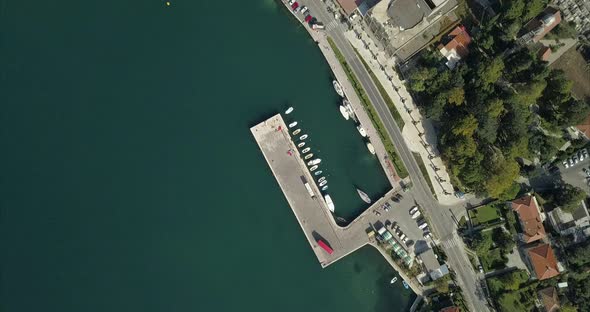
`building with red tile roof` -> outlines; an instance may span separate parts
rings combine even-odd
[[[438,47],[439,50],[447,59],[446,65],[452,70],[461,59],[466,57],[469,53],[468,47],[472,40],[466,29],[463,25],[459,25],[443,38],[441,43]]]
[[[556,312],[560,308],[558,295],[556,290],[555,287],[549,287],[542,289],[537,292],[539,299],[545,312]]]
[[[542,280],[550,278],[559,275],[559,269],[558,271],[557,261],[553,251],[550,245],[546,243],[544,243],[534,247],[528,248],[527,251],[528,260],[533,274],[537,279]]]
[[[542,223],[544,219],[544,214],[541,214],[537,200],[534,195],[527,195],[511,202],[511,208],[517,213],[521,226],[523,232],[519,234],[519,238],[524,242],[529,243],[536,241],[545,237],[546,233]]]
[[[581,123],[575,126],[579,133],[584,136],[585,139],[590,139],[590,115],[588,115]]]
[[[359,6],[363,1],[364,0],[337,0],[337,1],[340,6],[344,11],[347,16],[350,16]]]
[[[546,62],[548,61],[552,53],[552,51],[550,47],[543,46],[539,51],[538,54],[539,59]]]
[[[547,7],[543,12],[536,17],[530,21],[523,27],[523,31],[528,34],[532,34],[532,41],[537,42],[540,40],[556,26],[561,22],[561,15],[559,10],[553,7]]]

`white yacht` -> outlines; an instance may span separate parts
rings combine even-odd
[[[322,177],[318,179],[318,182],[322,183],[320,182],[322,182],[326,179],[323,175]]]
[[[371,154],[375,155],[373,154],[375,154],[375,150],[373,146],[370,142],[366,142],[368,143],[366,145]]]
[[[310,151],[310,148],[308,147],[304,149],[303,148],[302,153],[304,153],[304,154]]]
[[[344,93],[342,88],[338,81],[337,80],[333,80],[333,85],[335,90],[339,96],[344,97]]]
[[[324,198],[329,210],[332,212],[334,212],[335,208],[335,206],[330,196],[331,195],[325,195]]]
[[[366,137],[367,135],[366,130],[359,125],[357,127],[358,132],[360,133],[362,137]]]
[[[319,159],[316,159],[312,160],[307,163],[309,167],[310,166],[313,166],[319,164],[321,161],[321,159],[317,158]]]
[[[302,142],[298,144],[297,147],[300,148],[304,146],[305,144],[305,142]]]
[[[325,186],[328,182],[326,181],[328,180],[325,180],[319,183],[320,188],[321,187]]]
[[[317,169],[318,169],[318,165],[315,165],[311,167],[310,170],[311,171],[313,172],[314,171]]]
[[[394,284],[397,280],[397,277],[393,277],[393,278],[390,282],[390,284]]]
[[[295,109],[293,107],[289,107],[285,112],[285,114],[289,114]]]
[[[295,127],[298,123],[296,121],[291,123],[287,126],[290,128],[291,128]]]
[[[339,109],[342,115],[345,119],[345,120],[349,120],[350,116],[347,109],[343,106],[341,105],[340,104]]]
[[[317,176],[321,174],[322,174],[323,171],[321,170],[318,171],[313,174]]]
[[[369,196],[364,192],[359,189],[357,189],[357,191],[362,200],[368,204],[372,203],[371,202],[371,200]]]
[[[305,134],[303,135],[298,139],[303,140],[304,140],[308,138],[308,136],[309,135]]]
[[[328,189],[328,185],[326,185],[321,188],[322,191],[326,191]]]
[[[306,160],[312,157],[313,157],[313,153],[309,153],[311,154],[307,154],[304,158]]]
[[[292,134],[295,135],[299,134],[301,131],[301,129],[296,129],[295,132],[294,130]]]

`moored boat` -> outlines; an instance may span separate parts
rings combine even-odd
[[[296,129],[295,132],[294,130],[292,134],[295,135],[299,134],[301,131],[301,129]]]
[[[323,171],[320,170],[314,173],[314,175],[317,175],[315,176],[322,174]]]
[[[306,140],[305,139],[309,137],[307,136],[309,135],[305,134],[303,135],[298,139],[302,140]]]
[[[357,125],[357,130],[358,130],[362,137],[366,137],[367,135],[367,134],[364,128],[363,128],[359,125],[358,127]]]
[[[408,283],[404,280],[403,279],[402,283],[405,289],[409,289],[409,287]]]
[[[305,142],[302,142],[298,144],[297,147],[300,148],[304,146],[305,144]]]
[[[328,185],[326,185],[321,188],[322,191],[326,191],[328,189]]]
[[[325,195],[324,198],[329,210],[332,212],[334,212],[335,208],[335,206],[330,196],[331,195]]]
[[[393,277],[393,278],[390,282],[390,284],[392,284],[396,282],[397,281],[397,277]]]
[[[304,153],[304,154],[310,151],[310,148],[308,147],[304,149],[303,148],[302,153]]]
[[[319,167],[316,165],[315,165],[311,167],[310,170],[311,171],[313,172],[314,171]]]
[[[318,179],[318,182],[322,183],[320,182],[322,182],[326,179],[323,175],[322,177]]]
[[[294,127],[298,124],[296,120],[295,122],[290,123],[288,126],[289,128],[293,128]]]
[[[312,153],[308,154],[303,158],[306,160],[312,157],[313,157],[314,154]]]
[[[325,180],[319,183],[320,188],[321,187],[322,187],[328,183],[327,180]]]
[[[357,193],[358,193],[362,200],[368,204],[372,203],[371,202],[371,200],[369,196],[364,192],[359,189],[357,189]]]
[[[349,120],[350,116],[347,110],[344,106],[340,105],[339,108],[340,111],[342,115],[345,119],[345,120]]]
[[[319,246],[329,254],[331,254],[333,253],[333,249],[325,243],[322,239],[318,239],[317,241]]]
[[[319,159],[315,159],[308,162],[308,166],[311,166],[319,164],[321,161],[321,159],[317,158]]]
[[[335,90],[339,96],[344,97],[344,93],[342,88],[338,81],[337,80],[333,80],[333,85]]]
[[[375,150],[373,146],[370,142],[367,142],[367,147],[371,154],[375,154]]]
[[[285,112],[285,114],[289,114],[295,109],[293,107],[289,107]]]

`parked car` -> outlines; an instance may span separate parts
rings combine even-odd
[[[478,267],[478,269],[480,273],[484,273],[484,271],[482,266],[481,263]]]
[[[391,200],[398,203],[401,201],[396,197],[394,196],[390,199],[393,199]]]
[[[289,5],[293,5],[295,2],[295,0],[290,0],[288,1]]]
[[[418,211],[419,208],[417,206],[413,206],[409,211],[410,216],[411,215],[415,213],[417,211]]]
[[[421,214],[422,213],[418,210],[413,214],[412,213],[411,218],[414,219],[418,218]]]
[[[574,164],[576,164],[580,161],[579,160],[577,155],[573,155],[575,156],[572,156],[572,161],[573,159]]]
[[[569,164],[566,159],[565,161],[564,159],[563,163],[562,163],[565,168],[569,168]]]
[[[580,161],[583,161],[584,160],[586,156],[580,151],[578,151],[577,156],[579,157]]]
[[[305,6],[302,6],[301,11],[302,14],[305,14],[308,10],[309,9]]]
[[[412,240],[407,240],[405,243],[407,247],[409,247],[413,245],[414,243],[414,241]]]
[[[400,200],[404,198],[403,197],[402,194],[398,193],[395,195],[396,198]]]
[[[568,158],[567,160],[570,166],[573,166],[574,164],[573,160],[571,159],[573,158]]]
[[[403,238],[402,237],[402,242],[406,243],[408,241],[408,237],[407,236]]]
[[[424,239],[428,239],[432,238],[432,236],[430,232],[425,232],[423,235]]]
[[[406,235],[402,233],[400,236],[400,240],[402,240],[402,241],[406,238],[408,237]]]
[[[420,229],[424,229],[429,226],[428,225],[426,222],[425,222],[421,224],[417,227]]]

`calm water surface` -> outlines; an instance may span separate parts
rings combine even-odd
[[[350,220],[365,208],[354,190],[357,185],[375,198],[387,190],[387,181],[376,160],[368,152],[352,122],[343,120],[338,111],[338,98],[331,86],[331,73],[313,41],[274,0],[236,1],[174,1],[168,9],[159,1],[20,1],[2,1],[0,24],[0,93],[2,97],[1,132],[0,239],[1,247],[0,310],[5,311],[351,311],[403,311],[410,305],[411,293],[398,284],[387,284],[394,272],[374,249],[365,248],[322,271],[248,128],[292,104],[296,109],[291,118],[298,120],[322,162],[339,215]]]

